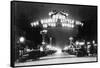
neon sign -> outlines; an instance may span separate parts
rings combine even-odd
[[[79,21],[76,21],[72,19],[69,19],[68,16],[69,14],[68,13],[60,12],[49,12],[49,14],[50,18],[46,19],[41,19],[40,22],[43,26],[43,28],[48,28],[48,26],[52,27],[56,27],[58,22],[57,22],[59,18],[60,22],[60,25],[63,27],[69,27],[74,28],[76,26],[74,25],[79,25],[83,26],[83,23]],[[32,22],[31,24],[32,28],[34,26],[38,26],[39,25],[39,21],[34,21],[36,22]]]

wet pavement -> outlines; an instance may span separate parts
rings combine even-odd
[[[56,64],[65,63],[69,63],[82,62],[86,62],[95,61],[98,59],[95,57],[77,57],[74,55],[70,55],[67,53],[57,53],[43,57],[39,58],[41,59],[36,60],[32,61],[34,60],[29,60],[25,62],[20,63],[22,62],[19,63],[15,63],[15,66],[21,66],[34,65],[38,65],[51,64]]]

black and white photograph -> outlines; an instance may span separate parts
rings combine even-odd
[[[38,2],[12,1],[11,2],[11,66],[15,67],[32,66],[48,65],[65,64],[80,63],[97,62],[98,60],[98,45],[97,24],[98,26],[97,17],[97,6],[91,5],[83,5],[59,3],[54,3]]]

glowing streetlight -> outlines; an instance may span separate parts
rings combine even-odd
[[[69,40],[73,40],[73,37],[69,37]]]
[[[20,37],[19,40],[22,44],[25,40],[25,38],[24,37]]]
[[[79,45],[79,43],[80,42],[76,41],[76,45]]]
[[[70,43],[71,46],[72,44],[73,37],[69,37]]]
[[[95,44],[95,40],[93,40],[92,43]]]
[[[43,39],[42,44],[43,46],[45,43]]]
[[[90,44],[90,42],[87,42],[87,44]]]
[[[40,51],[43,51],[43,47],[40,47]]]

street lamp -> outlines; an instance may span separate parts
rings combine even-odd
[[[43,30],[41,31],[40,32],[41,36],[42,34],[42,43],[44,46],[45,42],[45,34],[47,34],[47,30]]]
[[[50,37],[50,45],[52,45],[52,37]]]
[[[24,43],[25,39],[24,37],[20,37],[19,40],[21,43]]]
[[[73,37],[69,37],[69,40],[72,41],[73,39]]]
[[[72,43],[73,37],[69,37],[70,42],[70,46]]]
[[[23,44],[24,46],[25,44],[25,37],[21,36],[20,38],[19,36],[18,43],[19,47],[18,45],[19,56],[22,56],[24,52]]]
[[[95,44],[95,40],[93,40],[92,43]]]

